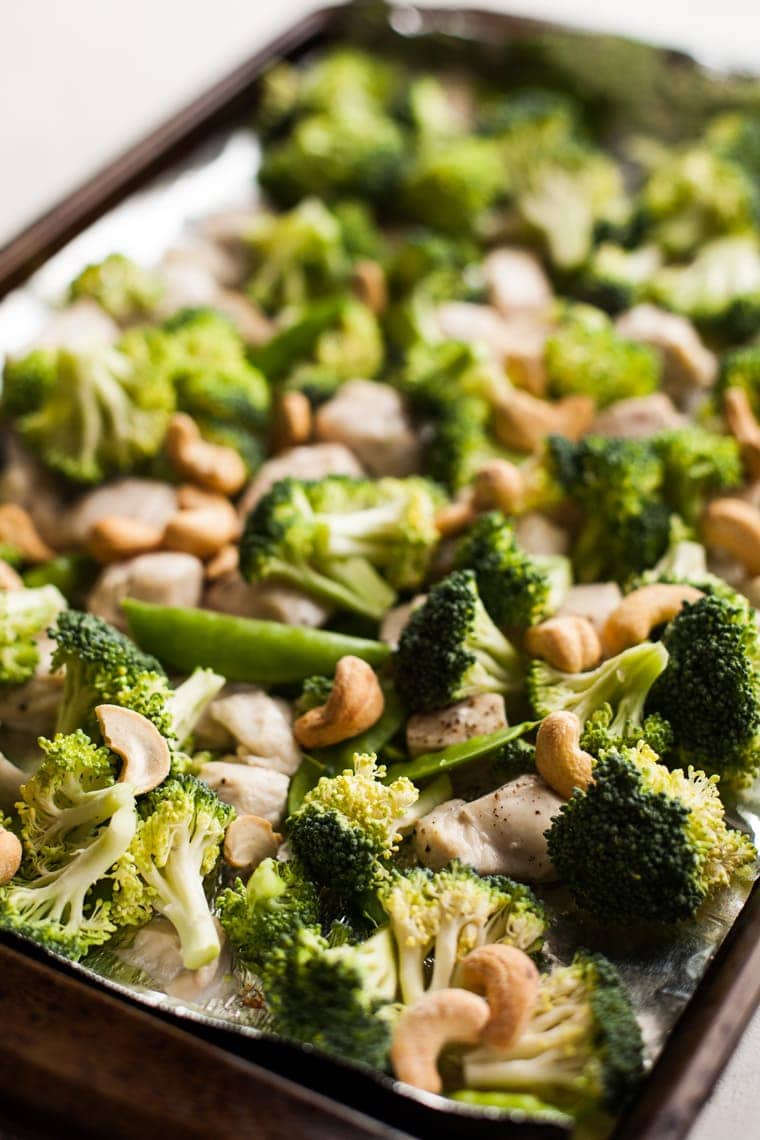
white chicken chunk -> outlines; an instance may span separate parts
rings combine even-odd
[[[544,347],[552,325],[550,318],[538,310],[516,311],[507,319],[493,307],[465,302],[447,302],[436,309],[437,325],[442,336],[485,346],[496,361],[505,368],[514,384],[536,395],[542,395],[546,387],[546,376],[544,364]]]
[[[103,518],[115,516],[139,520],[160,530],[177,511],[177,490],[168,483],[156,480],[128,477],[114,480],[83,495],[68,512],[65,521],[66,532],[70,537],[71,545],[84,546],[92,527]]]
[[[91,348],[115,343],[122,333],[118,325],[93,299],[81,298],[55,313],[34,342],[34,347],[59,348],[74,350]]]
[[[288,703],[278,698],[271,697],[264,691],[255,687],[248,687],[219,697],[209,705],[209,717],[226,730],[238,746],[238,755],[248,764],[263,765],[289,776],[293,775],[301,763],[302,756],[293,734],[291,709]]]
[[[245,517],[267,491],[278,481],[287,477],[305,480],[318,480],[330,475],[361,476],[363,470],[358,460],[348,448],[338,443],[322,443],[293,448],[266,461],[261,467],[243,494],[238,507],[241,517]]]
[[[570,548],[570,539],[567,531],[538,512],[528,512],[517,519],[515,523],[515,532],[520,547],[527,553],[533,555],[567,555]]]
[[[687,403],[690,393],[711,387],[717,375],[718,363],[716,356],[704,345],[692,323],[682,316],[674,314],[650,304],[640,304],[619,316],[615,322],[618,330],[624,336],[650,345],[662,353],[664,368],[663,388],[679,403]]]
[[[658,392],[642,397],[634,397],[614,402],[599,412],[592,423],[591,433],[611,438],[644,439],[661,431],[686,426],[689,422],[688,418],[676,408],[671,399],[664,393]]]
[[[528,310],[542,310],[551,305],[553,298],[551,284],[539,260],[534,254],[520,248],[505,247],[494,249],[487,257],[483,265],[483,271],[491,304],[504,316],[511,316],[515,311]]]
[[[336,394],[320,408],[316,416],[316,436],[323,441],[343,444],[354,453],[365,469],[375,476],[408,476],[421,468],[421,442],[411,423],[403,400],[399,392],[387,384],[357,378],[342,385]]]
[[[128,627],[121,605],[125,598],[132,598],[150,603],[191,608],[199,605],[203,583],[203,565],[194,555],[176,552],[158,552],[141,555],[128,561],[114,563],[104,568],[87,598],[87,610],[123,630]]]
[[[555,615],[556,617],[574,616],[587,618],[599,633],[608,617],[617,607],[622,599],[622,592],[616,581],[572,586]]]
[[[188,970],[183,966],[179,938],[176,930],[166,918],[156,917],[139,929],[129,944],[119,946],[115,954],[125,965],[135,968],[148,977],[153,987],[183,1001],[202,1002],[213,998],[219,999],[234,991],[235,983],[231,975],[231,956],[230,949],[218,920],[213,919],[222,947],[220,954],[211,962],[197,970]]]
[[[18,686],[3,687],[0,691],[0,724],[6,730],[35,738],[41,735],[48,737],[54,733],[58,707],[62,697],[63,687],[63,674],[40,671],[25,684]]]
[[[251,814],[257,815],[277,826],[285,815],[290,777],[275,768],[241,762],[237,759],[210,761],[203,764],[198,773],[199,778],[209,785],[221,800],[234,807],[238,815]]]
[[[215,611],[310,628],[315,628],[324,624],[331,612],[328,607],[293,587],[276,582],[247,583],[238,572],[234,571],[209,584],[206,589],[203,601],[204,607]]]
[[[419,594],[407,602],[393,608],[388,611],[382,620],[379,631],[379,639],[389,645],[395,650],[398,646],[401,636],[414,610],[424,603],[427,595]]]
[[[523,882],[534,883],[557,879],[549,857],[544,833],[564,803],[537,775],[526,774],[471,802],[455,799],[443,804],[417,822],[414,837],[415,851],[422,863],[433,870],[439,869],[456,857],[483,874],[504,874]]]
[[[412,757],[439,750],[453,744],[468,740],[475,736],[492,733],[507,726],[504,698],[499,694],[483,693],[465,699],[446,708],[427,713],[417,713],[410,717],[406,726],[406,740],[408,749]]]
[[[3,433],[0,442],[1,467],[0,472],[0,503],[8,502],[16,504],[26,510],[44,541],[55,550],[67,550],[70,546],[68,528],[66,524],[67,508],[60,479],[56,479],[25,450],[12,433]]]

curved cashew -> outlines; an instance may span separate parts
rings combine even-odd
[[[95,711],[106,746],[124,760],[119,777],[119,782],[129,783],[137,795],[155,789],[168,776],[170,769],[170,752],[167,742],[152,722],[137,712],[119,706],[104,704],[96,707]]]
[[[232,504],[227,500],[220,496],[215,504],[179,511],[168,521],[163,533],[162,545],[167,549],[192,554],[203,560],[215,555],[237,537],[239,530],[239,520]]]
[[[524,492],[524,476],[517,466],[505,460],[495,459],[483,465],[476,473],[473,484],[474,492],[474,505],[477,510],[499,509],[506,514],[512,514],[520,509]]]
[[[313,417],[310,401],[304,393],[297,391],[290,391],[282,394],[276,406],[273,428],[273,445],[275,453],[308,443],[312,435]]]
[[[0,559],[0,590],[10,591],[24,589],[24,584],[20,576],[15,570],[7,561]]]
[[[583,395],[571,395],[554,402],[541,399],[523,390],[513,388],[494,408],[494,431],[501,443],[508,447],[531,453],[538,447],[547,434],[558,433],[573,439],[579,438],[591,425],[595,412],[595,403],[591,397]]]
[[[740,499],[728,497],[715,500],[708,505],[703,517],[701,531],[703,540],[707,546],[720,548],[732,555],[744,566],[750,578],[760,574],[760,511],[749,503]]]
[[[205,565],[205,576],[208,581],[215,581],[237,570],[239,562],[239,553],[238,548],[234,543],[223,546]]]
[[[474,520],[475,514],[472,498],[468,493],[440,509],[436,515],[435,522],[438,533],[443,537],[454,537],[466,530]]]
[[[247,473],[243,460],[233,448],[211,443],[203,439],[195,420],[183,413],[175,413],[170,420],[166,437],[166,450],[171,463],[181,475],[199,484],[204,488],[226,496],[236,494],[246,482]]]
[[[550,714],[542,721],[537,734],[535,759],[538,772],[547,784],[563,798],[569,799],[575,788],[587,789],[592,779],[593,757],[580,748],[581,722],[572,712],[559,711]]]
[[[137,518],[117,516],[108,516],[97,521],[90,529],[87,541],[88,550],[97,561],[104,564],[125,560],[158,549],[162,540],[162,531]]]
[[[741,448],[743,460],[750,475],[754,478],[760,477],[760,426],[754,414],[746,390],[736,387],[727,388],[724,397],[724,412],[728,426]]]
[[[29,513],[22,507],[14,503],[2,503],[0,507],[0,544],[7,544],[19,552],[25,562],[39,563],[48,561],[54,557],[54,552],[41,537]]]
[[[482,1041],[498,1048],[508,1048],[520,1037],[534,1009],[539,990],[540,976],[535,964],[527,954],[518,948],[501,943],[497,943],[476,948],[465,956],[459,964],[457,979],[463,987],[485,996],[490,1009],[490,1017],[482,1034]]]
[[[529,629],[525,636],[525,647],[531,656],[541,658],[554,667],[569,673],[577,673],[595,666],[601,660],[602,649],[598,634],[589,620],[583,616],[569,615],[549,619]]]
[[[274,857],[283,841],[283,836],[274,831],[270,822],[255,814],[242,814],[233,819],[227,828],[225,835],[223,851],[225,861],[232,867],[254,869],[266,858]]]
[[[403,1011],[394,1028],[390,1052],[391,1063],[398,1079],[416,1088],[433,1093],[441,1093],[442,1083],[437,1067],[438,1058],[445,1045],[452,1043],[477,1043],[490,1015],[490,1009],[485,999],[467,990],[450,988],[429,992]]]
[[[22,857],[22,846],[17,836],[5,828],[0,827],[0,886],[7,884],[15,875],[21,865]]]
[[[653,583],[635,590],[626,596],[608,616],[602,629],[602,642],[606,655],[613,656],[632,646],[644,642],[655,627],[670,620],[678,614],[684,604],[694,602],[704,595],[702,591],[686,584]]]
[[[383,713],[385,701],[383,692],[374,670],[366,662],[354,656],[344,656],[337,663],[332,691],[325,705],[307,711],[294,722],[293,729],[296,740],[303,748],[325,747],[351,738],[375,724]]]

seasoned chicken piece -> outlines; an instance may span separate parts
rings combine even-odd
[[[503,247],[494,249],[485,259],[483,270],[491,305],[503,315],[509,317],[516,311],[527,310],[545,310],[551,305],[553,298],[551,285],[538,258],[532,253],[520,248]]]
[[[686,426],[689,422],[688,418],[676,408],[669,396],[660,391],[643,397],[634,397],[618,401],[598,412],[591,426],[591,434],[626,439],[644,439],[661,431]]]
[[[91,298],[81,298],[55,313],[34,342],[34,347],[63,348],[74,350],[113,344],[121,336],[121,331],[117,323]]]
[[[262,689],[251,686],[217,698],[209,706],[209,717],[225,729],[237,743],[239,755],[249,764],[266,766],[290,776],[296,771],[301,762],[302,756],[292,732],[292,712],[286,701],[268,696]]]
[[[168,316],[167,303],[175,305],[174,288],[181,294],[184,281],[190,283],[191,289],[196,288],[200,289],[203,276],[211,283],[210,292],[218,285],[229,287],[239,285],[246,273],[247,259],[244,250],[198,237],[182,245],[173,247],[165,253],[159,266],[159,272],[167,286],[167,295],[162,303],[161,311]]]
[[[316,435],[320,440],[343,444],[353,452],[366,470],[375,476],[407,476],[421,469],[421,441],[413,428],[401,395],[389,385],[361,379],[346,382],[332,398],[319,409],[316,416]]]
[[[379,639],[389,645],[395,650],[398,646],[401,635],[415,609],[424,603],[427,595],[419,594],[407,602],[393,608],[387,612],[381,623],[379,633]]]
[[[127,597],[157,604],[185,607],[197,607],[200,601],[203,582],[203,565],[194,555],[176,552],[157,552],[141,555],[128,561],[113,563],[103,569],[87,599],[87,609],[122,630],[127,630],[127,625],[121,604]]]
[[[705,390],[712,385],[717,375],[718,363],[716,356],[704,345],[692,323],[684,317],[674,314],[650,304],[640,304],[619,316],[615,323],[619,332],[628,338],[646,343],[662,353],[664,368],[663,388],[679,404],[688,403],[688,398],[695,390]]]
[[[84,546],[93,526],[105,517],[122,517],[136,519],[160,530],[177,511],[177,490],[169,484],[162,481],[132,477],[126,477],[111,481],[83,495],[67,513],[64,523],[71,545]]]
[[[15,503],[26,510],[44,541],[55,550],[66,550],[70,545],[66,522],[67,502],[61,487],[61,480],[54,477],[28,453],[12,434],[4,433],[0,439],[0,502]]]
[[[556,874],[550,861],[544,833],[564,802],[537,775],[527,774],[472,802],[456,799],[443,804],[417,822],[414,837],[416,854],[425,866],[438,870],[454,857],[460,859],[482,874],[504,874],[523,882],[533,883],[556,880]]]
[[[598,632],[602,630],[608,616],[616,609],[622,599],[621,589],[615,581],[574,586],[569,590],[555,616],[575,616],[587,618]]]
[[[0,812],[10,812],[19,800],[21,787],[27,781],[28,775],[0,753]]]
[[[203,607],[216,611],[265,620],[277,621],[287,624],[315,628],[324,624],[331,612],[326,606],[291,586],[274,582],[248,583],[235,571],[209,584],[204,595]]]
[[[496,359],[503,359],[506,352],[505,337],[505,323],[501,314],[491,306],[462,301],[448,301],[438,306],[436,313],[436,321],[440,333],[444,337],[471,343],[477,342],[486,346]]]
[[[230,949],[218,920],[213,919],[222,947],[220,954],[211,962],[197,970],[186,970],[182,964],[179,937],[171,923],[166,918],[156,917],[138,930],[129,945],[121,944],[116,951],[116,957],[126,965],[135,968],[148,977],[153,987],[181,1000],[199,1002],[222,998],[234,991],[236,985],[232,977]]]
[[[538,512],[528,512],[517,519],[515,523],[515,531],[518,542],[524,551],[532,555],[566,555],[570,547],[570,540],[567,531]]]
[[[468,698],[443,709],[428,713],[417,713],[410,717],[406,726],[406,737],[407,747],[412,757],[443,749],[449,745],[468,740],[475,736],[492,733],[507,726],[504,698],[499,694],[483,693]]]
[[[221,800],[233,806],[239,815],[252,814],[260,816],[274,825],[279,824],[285,814],[290,778],[284,773],[273,768],[226,759],[217,761],[209,761],[203,764],[198,773],[199,778],[208,784]]]
[[[318,480],[332,474],[354,476],[363,475],[363,469],[354,454],[346,447],[338,443],[321,443],[291,449],[266,461],[261,467],[243,494],[238,507],[240,515],[244,517],[276,482],[287,477],[305,480]]]
[[[516,311],[507,319],[494,308],[467,302],[448,302],[438,307],[436,314],[439,331],[445,337],[484,345],[501,365],[505,367],[514,384],[538,396],[543,395],[546,388],[546,377],[544,363],[544,346],[552,326],[551,319],[539,310]]]
[[[63,677],[61,673],[40,672],[21,686],[0,688],[0,724],[4,729],[30,736],[34,738],[38,736],[51,736],[54,732],[57,713],[63,690]]]

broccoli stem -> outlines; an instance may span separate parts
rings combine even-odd
[[[195,970],[211,962],[219,955],[221,948],[219,936],[208,903],[199,869],[202,864],[205,836],[201,834],[189,840],[181,839],[174,846],[163,868],[159,869],[153,865],[144,872],[145,880],[156,893],[155,908],[170,921],[179,935],[182,960],[186,969]]]

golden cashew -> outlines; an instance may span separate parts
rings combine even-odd
[[[41,537],[29,513],[22,507],[14,503],[2,503],[0,507],[0,544],[6,544],[18,551],[24,561],[35,563],[45,562],[54,557],[54,552]]]
[[[237,570],[239,562],[239,551],[237,545],[229,544],[220,549],[205,565],[205,576],[208,581],[215,581]]]
[[[726,551],[737,559],[746,569],[748,576],[753,577],[760,574],[760,510],[743,500],[729,497],[715,500],[708,505],[703,516],[701,529],[702,539],[708,547],[717,547]]]
[[[231,867],[254,869],[266,858],[274,857],[283,841],[282,835],[274,831],[270,822],[255,814],[243,814],[233,819],[226,829],[223,849],[224,859]]]
[[[686,584],[653,583],[635,590],[626,596],[608,616],[602,629],[602,645],[607,656],[614,656],[629,647],[640,644],[647,639],[653,629],[675,617],[685,603],[693,603],[703,596],[703,592]]]
[[[482,1033],[482,1041],[498,1048],[508,1048],[520,1037],[534,1009],[539,989],[540,975],[532,959],[522,950],[501,942],[476,948],[466,955],[458,966],[457,979],[463,987],[483,995],[487,1000],[490,1010],[490,1018]]]
[[[306,443],[311,439],[313,427],[313,417],[310,401],[304,393],[297,391],[284,392],[276,404],[272,434],[275,454]]]
[[[390,1052],[391,1063],[396,1077],[407,1084],[430,1093],[440,1093],[443,1087],[437,1064],[439,1056],[446,1045],[455,1043],[476,1044],[490,1016],[490,1009],[485,999],[467,990],[451,988],[428,992],[402,1012],[394,1028]]]
[[[374,314],[379,315],[383,313],[387,306],[388,296],[385,272],[379,263],[370,259],[361,259],[355,263],[351,280],[352,289],[357,298],[371,310]]]
[[[583,395],[572,395],[555,402],[544,400],[519,389],[514,389],[494,408],[494,431],[501,443],[508,447],[531,453],[538,447],[547,434],[558,433],[573,439],[579,438],[590,426],[595,413],[595,403],[590,397]]]
[[[164,530],[162,544],[165,549],[192,554],[203,560],[214,556],[236,538],[239,532],[239,521],[232,505],[229,501],[220,497],[218,504],[210,507],[201,507],[179,511],[168,521]]]
[[[162,531],[139,519],[119,516],[109,516],[99,520],[91,527],[87,540],[87,546],[90,553],[99,563],[106,564],[123,560],[156,550],[160,547],[162,540]]]
[[[229,508],[229,502],[226,496],[202,488],[192,483],[184,483],[177,487],[176,498],[177,508],[182,511],[203,508],[209,508],[225,510]]]
[[[559,711],[550,714],[542,721],[537,734],[535,759],[537,770],[546,783],[563,798],[569,799],[575,788],[587,789],[592,779],[593,757],[580,748],[581,722],[573,712]]]
[[[236,494],[243,486],[247,477],[245,465],[241,457],[233,448],[211,443],[203,439],[195,420],[183,413],[175,413],[170,419],[166,439],[166,449],[170,461],[179,474],[206,489],[226,496]]]
[[[21,864],[22,858],[22,845],[14,833],[0,826],[0,886],[7,884],[16,874]]]
[[[105,745],[123,760],[118,782],[130,783],[137,795],[153,790],[169,775],[171,760],[170,751],[166,740],[151,721],[133,710],[114,705],[104,704],[96,707],[95,712]]]
[[[19,590],[24,588],[24,584],[22,578],[9,563],[0,558],[0,590]]]
[[[513,514],[521,508],[524,491],[524,476],[517,466],[505,460],[494,459],[483,465],[476,473],[473,484],[475,509],[479,511],[497,509],[506,514]]]
[[[374,725],[383,713],[385,702],[384,694],[374,671],[363,659],[352,656],[344,656],[338,662],[331,692],[325,705],[309,710],[295,720],[293,729],[296,740],[304,748],[326,747],[354,737]]]
[[[466,494],[443,507],[436,515],[435,522],[439,534],[443,537],[455,537],[467,529],[474,520],[475,513],[471,494]]]
[[[727,388],[724,397],[724,410],[729,429],[741,447],[742,457],[749,474],[754,478],[760,477],[760,426],[754,414],[746,390],[736,387]]]
[[[583,616],[569,615],[549,619],[527,630],[525,637],[525,647],[531,656],[541,658],[557,669],[570,673],[577,673],[593,667],[601,660],[602,648],[597,632],[589,620]]]

